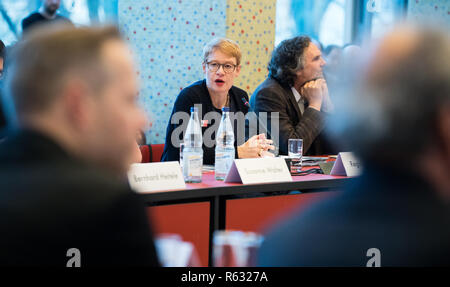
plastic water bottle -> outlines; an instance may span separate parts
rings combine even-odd
[[[183,161],[183,174],[185,182],[192,183],[198,183],[202,181],[203,150],[202,147],[202,131],[200,125],[198,114],[198,109],[195,107],[191,107],[191,115],[185,134],[184,138]]]
[[[219,128],[216,135],[215,162],[215,180],[224,180],[228,172],[231,167],[235,157],[234,139],[234,135],[229,115],[229,108],[225,106],[222,110],[222,116]]]

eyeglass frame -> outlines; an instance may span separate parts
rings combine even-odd
[[[207,65],[208,70],[215,73],[216,72],[222,67],[222,69],[226,74],[230,74],[234,72],[238,66],[238,65],[227,63],[222,64],[212,61],[210,62],[206,62],[205,64]],[[228,72],[226,71],[225,70],[225,65],[229,65],[233,66],[233,70]],[[218,65],[217,69],[216,70],[212,70],[210,67],[210,64],[213,63],[214,63]]]

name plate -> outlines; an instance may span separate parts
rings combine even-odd
[[[356,157],[352,152],[342,152],[340,153],[339,153],[336,161],[335,162],[330,174],[332,175],[349,176],[357,176],[361,174],[362,170],[362,163]]]
[[[128,180],[132,189],[139,193],[143,193],[179,189],[184,189],[186,187],[179,162],[175,161],[169,162],[141,163],[132,164],[128,172]]]
[[[265,183],[280,182],[293,181],[284,159],[282,158],[255,158],[253,159],[235,159],[225,179],[225,182],[241,182],[244,184]]]

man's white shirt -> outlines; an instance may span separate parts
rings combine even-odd
[[[304,112],[305,106],[305,102],[303,98],[299,93],[294,87],[291,87],[291,89],[296,100],[299,106],[299,108],[302,115]]]

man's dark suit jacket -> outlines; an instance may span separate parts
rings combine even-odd
[[[250,105],[255,113],[267,112],[267,128],[273,137],[274,133],[271,129],[271,112],[279,112],[279,153],[285,155],[289,154],[287,149],[289,139],[303,139],[303,153],[307,155],[319,155],[334,154],[335,152],[330,146],[321,134],[324,127],[324,123],[325,117],[324,113],[308,107],[306,107],[302,116],[297,102],[292,92],[291,87],[282,85],[274,78],[268,77],[264,82],[260,84],[254,92],[250,100]]]
[[[417,174],[385,167],[365,165],[365,174],[334,199],[330,199],[296,215],[292,218],[279,226],[267,236],[260,251],[260,266],[366,266],[368,261],[375,258],[373,253],[367,251],[372,248],[377,248],[380,253],[380,266],[423,266],[450,265],[450,208],[424,180]]]
[[[66,263],[73,255],[67,256],[68,249],[75,248],[80,250],[81,267],[98,266],[158,266],[158,262],[144,205],[125,183],[120,182],[110,174],[104,173],[71,157],[58,145],[50,139],[36,132],[28,131],[21,131],[0,144],[0,266],[47,266],[66,267]]]

